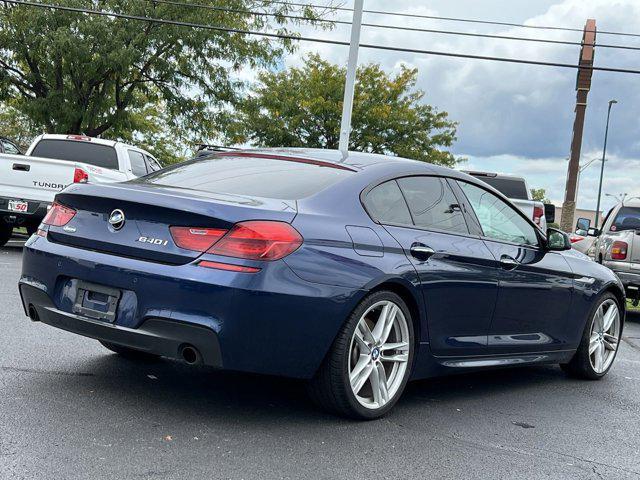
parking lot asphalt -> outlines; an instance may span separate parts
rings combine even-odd
[[[307,399],[303,383],[278,378],[218,372],[167,361],[133,362],[106,351],[98,342],[29,321],[23,313],[17,290],[22,255],[19,240],[0,250],[0,479],[368,479],[567,479],[640,478],[640,318],[627,322],[624,341],[612,371],[602,382],[588,382],[569,379],[556,367],[514,369],[413,382],[389,417],[373,422],[352,422],[320,412]]]

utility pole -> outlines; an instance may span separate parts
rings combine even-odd
[[[606,153],[608,133],[610,116],[612,105],[618,103],[616,100],[613,99],[609,101],[608,107],[606,124],[604,142],[602,160],[601,170],[600,174],[598,195],[597,200],[596,216],[595,223],[595,228],[598,228],[599,222],[599,216],[601,200],[603,182],[605,162],[606,160]]]
[[[348,62],[347,67],[343,105],[339,143],[339,150],[345,158],[349,148],[349,139],[351,127],[351,119],[353,106],[354,92],[358,59],[360,35],[364,0],[355,0],[354,5],[354,11],[352,23]]]
[[[562,210],[561,229],[567,232],[573,231],[577,192],[577,182],[582,141],[587,98],[591,86],[592,68],[579,68],[576,83],[576,105],[570,156],[566,184],[565,196]],[[596,23],[594,19],[587,19],[583,33],[583,40],[579,60],[579,67],[592,67],[595,53]]]

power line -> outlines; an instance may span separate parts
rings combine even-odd
[[[423,33],[429,33],[482,38],[540,43],[576,46],[582,46],[582,42],[557,40],[490,34],[421,28],[379,24],[362,22],[362,27],[376,28]],[[262,12],[194,3],[187,3],[175,0],[144,0],[151,3],[165,4],[184,7],[243,14],[247,15],[272,17],[303,21],[323,23],[329,23],[335,25],[343,25],[350,26],[352,22],[332,19],[324,19],[320,18],[314,19],[298,15],[282,14],[270,12]],[[596,44],[599,48],[608,48],[634,50],[640,51],[640,47],[620,45]]]
[[[119,13],[94,10],[76,7],[72,7],[39,3],[21,0],[0,0],[5,3],[47,9],[102,16],[154,23],[194,28],[231,33],[264,37],[344,46],[348,46],[350,42],[287,34],[253,31],[222,26],[206,25],[188,22],[139,16]],[[375,44],[368,44],[360,43],[361,48],[389,51],[472,59],[496,61],[501,62],[576,69],[580,69],[623,73],[640,74],[640,70],[627,69],[611,67],[580,66],[572,64],[490,56],[407,48]]]
[[[376,10],[366,10],[365,8],[364,13],[414,18],[470,23],[492,25],[505,26],[534,29],[568,31],[583,33],[584,29],[580,28],[552,26],[531,25],[507,22],[451,17],[395,12]],[[277,0],[255,0],[265,4],[284,4],[292,6],[329,9],[338,11],[353,12],[353,8],[300,3]],[[640,37],[640,34],[623,32],[605,31],[599,31],[596,33],[603,34],[636,37]]]

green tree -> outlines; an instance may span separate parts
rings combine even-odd
[[[229,129],[231,140],[235,142],[250,142],[260,146],[296,146],[334,149],[338,147],[345,75],[345,69],[323,60],[317,54],[307,57],[303,68],[292,68],[284,71],[261,73],[255,89],[239,106],[239,114]],[[450,147],[455,139],[456,123],[449,120],[446,112],[439,112],[433,107],[424,103],[424,92],[414,89],[418,70],[402,67],[398,75],[387,75],[377,63],[358,67],[349,149],[355,150],[396,155],[451,166],[457,162],[454,156],[443,148]]]
[[[12,140],[24,150],[28,147],[32,139],[40,133],[32,121],[20,112],[9,103],[0,103],[0,137],[5,137]]]
[[[273,41],[258,37],[232,33],[16,5],[0,2],[0,102],[9,102],[18,113],[38,128],[50,133],[80,133],[92,136],[144,136],[152,125],[151,140],[158,130],[157,120],[168,121],[163,127],[169,135],[179,137],[187,131],[203,140],[216,137],[221,112],[228,110],[237,100],[242,83],[234,73],[244,67],[271,67],[293,45],[290,40]],[[278,3],[261,6],[250,0],[199,0],[199,4],[214,8],[193,8],[144,0],[62,0],[56,4],[134,15],[248,30],[265,30],[287,33],[290,20],[283,18],[293,7]],[[248,8],[281,15],[275,17],[246,14]],[[311,18],[310,8],[295,12]],[[155,115],[147,116],[155,108]]]
[[[538,201],[545,203],[551,203],[550,198],[549,200],[546,196],[546,190],[543,188],[535,189],[537,188],[532,188],[530,189],[531,195],[533,200]]]

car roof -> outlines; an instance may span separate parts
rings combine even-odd
[[[247,149],[225,152],[211,152],[210,156],[253,156],[277,158],[304,161],[311,161],[341,168],[346,168],[355,172],[367,170],[375,166],[397,166],[405,170],[417,170],[423,173],[427,172],[441,175],[468,178],[467,174],[448,168],[439,166],[425,162],[389,155],[350,151],[345,154],[337,150],[308,148],[269,148]]]

